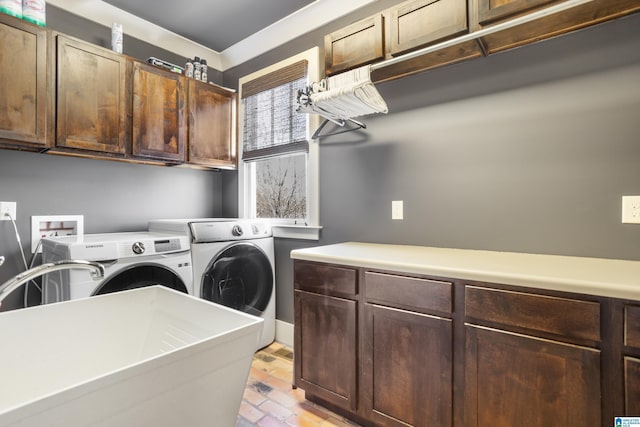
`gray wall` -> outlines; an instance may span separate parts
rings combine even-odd
[[[621,224],[621,195],[640,195],[640,14],[578,32],[487,57],[378,85],[391,113],[366,117],[367,131],[320,140],[320,220],[323,227],[320,244],[357,241],[421,245],[640,260],[640,225]],[[289,250],[317,244],[281,239],[276,242],[278,319],[293,322],[293,278]],[[264,63],[253,62],[256,69],[311,46],[297,41],[294,50],[279,49],[264,56]],[[391,200],[404,200],[404,221],[391,221]],[[323,31],[302,38],[320,46]],[[235,71],[245,74],[248,70],[225,71],[225,83],[236,79]],[[225,180],[224,191],[234,191],[232,180]]]
[[[28,263],[30,259],[31,215],[84,215],[85,233],[145,231],[150,218],[212,217],[222,215],[221,198],[221,173],[209,171],[133,164],[121,162],[78,158],[5,150],[0,150],[0,201],[17,201],[17,223]],[[0,254],[8,258],[0,270],[0,283],[25,270],[11,221],[0,221]],[[2,309],[8,309],[22,306],[22,291],[17,291],[3,302]],[[37,292],[31,292],[34,298],[38,297]]]
[[[17,224],[28,263],[30,259],[31,215],[84,214],[85,233],[96,233],[146,230],[148,220],[152,218],[207,217],[222,216],[222,173],[175,167],[166,167],[130,164],[116,161],[96,160],[5,150],[0,150],[0,201],[17,201]],[[47,27],[107,48],[110,46],[110,29],[51,6],[47,6]],[[11,221],[0,221],[0,254],[8,258],[0,270],[0,283],[25,269]],[[140,60],[155,56],[179,63],[184,59],[135,39],[124,37],[124,53]],[[4,301],[0,311],[23,306],[23,293],[21,288]],[[34,291],[29,293],[31,303],[38,302],[38,294]],[[212,72],[213,78],[222,82],[221,72]]]
[[[617,258],[640,260],[640,226],[620,224],[620,196],[640,194],[640,107],[636,89],[640,86],[640,14],[558,38],[379,85],[379,89],[389,104],[390,114],[366,117],[367,131],[320,141],[322,238],[319,243],[281,239],[276,242],[278,319],[293,322],[293,277],[289,251],[295,248],[352,240]],[[87,232],[142,230],[147,218],[166,216],[237,216],[237,173],[229,172],[216,173],[6,151],[0,151],[0,200],[18,201],[18,221],[26,248],[29,216],[46,213],[85,213]],[[323,35],[394,3],[389,0],[381,1],[224,73],[224,85],[234,87],[241,76],[316,45],[322,46]],[[0,222],[0,253],[10,257],[0,272],[0,281],[18,271],[20,266],[10,222]],[[390,220],[391,200],[405,200],[405,221]],[[125,53],[144,60],[147,51],[128,52],[125,38]],[[56,25],[48,8],[49,27]],[[74,23],[77,17],[65,16]]]

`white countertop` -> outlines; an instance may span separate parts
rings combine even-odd
[[[636,300],[640,301],[640,261],[530,254],[520,253],[455,249],[415,246],[349,242],[345,243],[293,250],[290,257],[295,259],[393,271],[401,273],[416,274],[467,280],[471,280],[585,294]]]

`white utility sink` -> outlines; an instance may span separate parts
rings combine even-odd
[[[62,427],[87,426],[206,426],[233,427],[235,423],[256,345],[262,329],[262,319],[159,286],[144,288],[9,312],[0,313],[0,426],[58,426]]]

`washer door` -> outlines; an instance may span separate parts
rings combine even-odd
[[[256,246],[250,243],[239,243],[231,245],[221,252],[210,263],[202,277],[202,298],[257,316],[261,316],[270,301],[273,291],[273,272],[270,261],[265,253]]]
[[[94,295],[98,295],[138,288],[156,285],[160,285],[168,287],[184,293],[189,293],[183,281],[173,272],[164,266],[153,264],[138,264],[116,274],[112,277],[102,283],[100,287],[95,290]]]

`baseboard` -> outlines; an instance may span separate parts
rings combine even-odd
[[[276,341],[292,348],[294,344],[294,324],[282,321],[276,319],[275,338]]]

